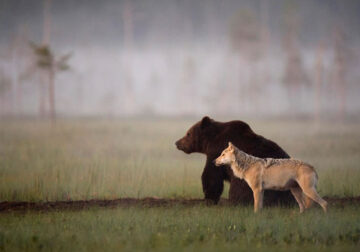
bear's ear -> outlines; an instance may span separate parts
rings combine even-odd
[[[202,118],[200,126],[201,126],[201,129],[203,129],[207,127],[212,123],[212,119],[211,119],[207,116],[206,116]]]

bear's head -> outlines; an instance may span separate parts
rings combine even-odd
[[[183,151],[188,154],[196,152],[203,153],[205,152],[206,145],[211,134],[212,133],[214,133],[214,120],[210,119],[207,115],[202,120],[193,125],[187,132],[185,136],[177,141],[176,142],[175,144],[178,149]]]

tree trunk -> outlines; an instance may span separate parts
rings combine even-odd
[[[18,92],[18,66],[16,60],[18,56],[16,49],[18,48],[13,48],[12,54],[11,75],[11,85],[12,83],[11,91],[11,111],[12,115],[17,115],[18,109],[17,90]]]
[[[42,42],[44,45],[48,45],[50,44],[51,26],[51,0],[44,0],[43,5],[43,34]]]
[[[42,43],[45,47],[50,45],[51,35],[51,8],[52,0],[43,0],[43,34]],[[55,110],[55,100],[54,73],[55,75],[54,70],[52,65],[49,71],[49,72],[44,74],[48,74],[49,82],[48,88],[49,110],[51,122],[53,125],[55,122],[56,117]],[[43,103],[42,101],[45,100],[45,95],[44,97],[40,97],[41,101],[40,100],[40,113],[44,113],[45,111],[45,102]],[[44,89],[40,91],[44,94],[46,93],[44,83],[42,83],[41,89]]]
[[[323,81],[324,72],[323,55],[324,50],[324,46],[322,42],[320,42],[319,46],[318,46],[316,59],[315,68],[315,88],[314,113],[314,117],[315,121],[319,121],[320,120],[321,106],[321,89]]]
[[[337,67],[337,73],[336,71],[337,79],[336,77],[337,82],[336,84],[337,90],[338,100],[339,98],[338,105],[339,106],[338,113],[338,119],[340,120],[344,120],[345,116],[345,112],[346,112],[345,108],[346,104],[346,81],[345,76],[344,63],[340,61],[339,60]]]
[[[124,82],[123,95],[122,95],[124,106],[123,104],[125,114],[130,114],[134,112],[136,105],[134,102],[135,96],[134,98],[133,77],[133,37],[134,33],[133,12],[133,6],[131,0],[125,0],[123,7],[122,15],[123,27],[123,46],[124,46],[122,62],[123,68]]]
[[[55,97],[55,72],[53,68],[54,67],[52,67],[49,72],[49,99],[50,117],[52,125],[54,125],[56,121],[56,116]]]
[[[124,37],[124,47],[127,49],[131,49],[133,44],[133,12],[132,5],[131,1],[125,1],[123,9],[122,17],[123,21]]]
[[[38,110],[39,116],[40,118],[44,118],[46,113],[46,88],[45,84],[44,75],[45,74],[43,71],[39,71],[37,74],[39,93]]]
[[[346,79],[346,73],[348,52],[348,48],[346,44],[345,38],[344,31],[338,28],[335,33],[335,42],[334,49],[335,57],[334,61],[335,69],[335,80],[336,94],[338,98],[338,120],[344,120],[346,111],[346,90],[347,86]]]
[[[46,98],[45,94],[46,92],[44,83],[40,83],[39,88],[40,93],[39,98],[39,115],[41,118],[45,117],[46,111],[46,101],[45,97]]]

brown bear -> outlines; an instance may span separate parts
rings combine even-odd
[[[206,201],[217,204],[223,191],[224,181],[230,181],[229,200],[234,203],[250,204],[253,200],[252,192],[246,182],[235,177],[230,167],[226,166],[216,167],[213,162],[227,146],[230,141],[241,150],[251,155],[261,158],[289,158],[289,156],[282,148],[272,141],[254,133],[247,123],[241,121],[219,122],[205,116],[202,120],[198,122],[189,129],[184,137],[180,139],[175,143],[178,149],[183,151],[188,154],[196,152],[205,154],[207,157],[206,163],[201,177],[203,190]],[[287,204],[295,202],[290,191],[280,191],[266,190],[264,196],[264,204],[268,205],[273,204]]]

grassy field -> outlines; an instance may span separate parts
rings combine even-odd
[[[59,121],[54,129],[45,122],[21,120],[17,121],[2,121],[0,125],[0,201],[44,201],[98,199],[113,199],[122,197],[203,198],[200,179],[205,157],[199,154],[187,155],[175,149],[174,142],[184,134],[194,120],[67,120]],[[253,215],[251,207],[216,206],[210,207],[203,205],[187,207],[181,205],[172,207],[139,207],[107,209],[93,208],[81,211],[28,212],[0,213],[0,250],[84,250],[151,250],[225,250],[252,249],[282,251],[291,249],[342,250],[359,250],[360,230],[360,216],[357,205],[338,206],[330,207],[329,215],[324,215],[319,208],[315,207],[303,215],[299,215],[297,208],[276,208],[266,209],[258,215]],[[292,156],[307,161],[316,167],[320,178],[318,188],[322,196],[352,197],[360,195],[360,123],[348,123],[344,124],[330,123],[314,124],[308,121],[248,121],[255,131],[275,141]],[[227,197],[227,187],[222,197]]]
[[[92,209],[86,211],[72,212],[55,212],[0,215],[0,249],[11,251],[18,250],[40,250],[65,251],[100,250],[131,251],[146,250],[169,251],[206,251],[237,251],[241,250],[284,251],[294,250],[305,251],[309,250],[324,251],[359,251],[360,229],[360,215],[358,211],[358,207],[350,206],[346,209],[331,209],[328,215],[324,215],[320,209],[312,209],[301,216],[295,209],[282,209],[278,208],[266,209],[258,215],[254,215],[251,207],[228,207],[223,206],[209,207],[203,206],[189,207],[175,206],[171,208],[140,208]]]
[[[0,126],[0,201],[33,201],[74,200],[95,198],[144,197],[148,196],[165,197],[180,197],[195,198],[202,197],[200,178],[206,156],[198,154],[187,155],[177,150],[174,145],[175,140],[182,136],[193,121],[166,120],[148,121],[135,120],[127,121],[92,121],[62,121],[53,129],[45,122],[22,121],[2,122]],[[320,126],[313,125],[309,122],[257,122],[249,122],[255,131],[279,143],[291,156],[302,159],[314,165],[320,175],[319,190],[322,195],[333,196],[347,196],[360,195],[360,124],[337,125],[326,123]],[[226,191],[223,196],[227,197]]]

